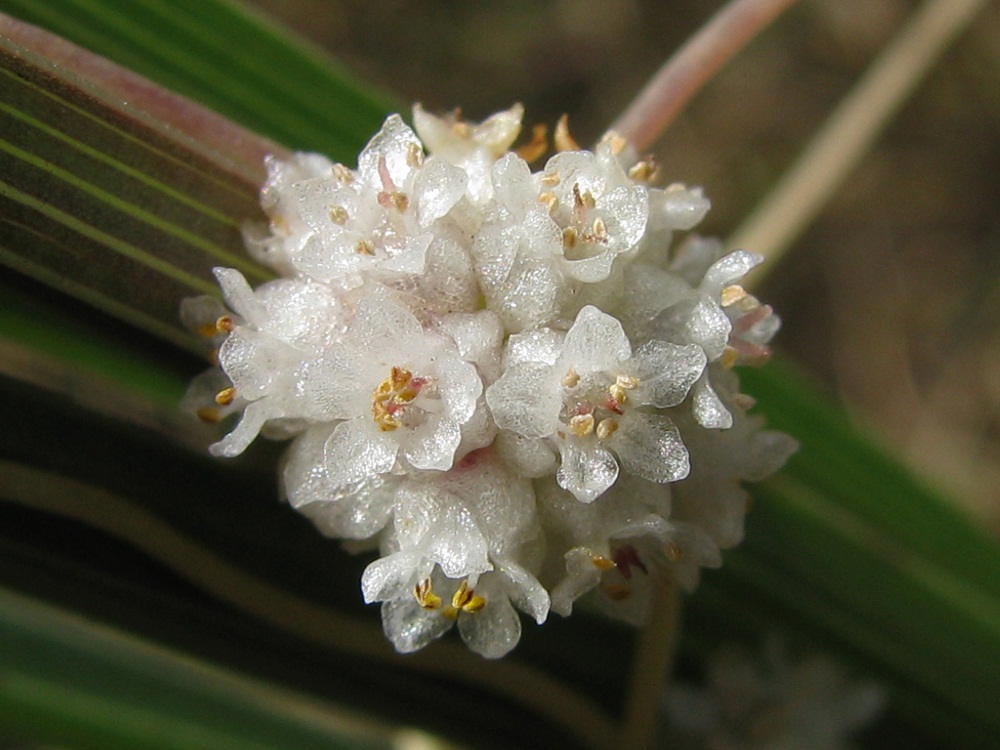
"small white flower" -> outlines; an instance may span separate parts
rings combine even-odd
[[[482,381],[474,365],[462,360],[451,338],[424,329],[414,315],[389,299],[364,298],[356,304],[355,317],[339,346],[330,349],[324,358],[321,384],[331,419],[341,419],[325,444],[325,458],[329,480],[335,484],[350,484],[369,476],[393,471],[400,460],[402,470],[446,470],[451,467],[462,438],[462,427],[472,421],[482,389]]]
[[[673,482],[687,474],[689,457],[676,428],[665,414],[641,407],[671,407],[681,402],[705,365],[704,356],[697,346],[682,346],[651,340],[634,352],[618,320],[591,306],[583,308],[555,353],[550,336],[535,353],[524,347],[524,337],[513,336],[511,345],[525,359],[509,360],[504,375],[487,390],[487,400],[498,426],[527,438],[553,440],[562,457],[557,476],[559,484],[584,502],[591,502],[612,485],[618,475],[620,461],[625,470],[655,482]]]

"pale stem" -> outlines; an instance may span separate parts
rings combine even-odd
[[[988,0],[928,0],[908,21],[829,118],[792,167],[730,238],[727,247],[750,249],[767,257],[769,262],[757,267],[743,284],[757,283],[775,266],[775,262],[805,230],[856,166],[895,113],[911,94],[932,64],[954,38],[986,4]]]
[[[656,74],[610,128],[624,136],[640,151],[647,149],[666,128],[694,95],[737,53],[796,0],[729,0],[695,35],[667,60]]]
[[[633,657],[630,683],[623,723],[615,747],[631,750],[650,750],[654,747],[660,720],[662,696],[672,668],[680,622],[681,597],[678,585],[672,578],[666,578],[658,589],[653,602],[649,620],[643,627]]]

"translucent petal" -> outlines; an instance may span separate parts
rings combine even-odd
[[[230,268],[216,267],[213,272],[221,288],[228,307],[242,317],[248,324],[257,327],[265,321],[267,316],[263,308],[256,299],[253,291],[244,277],[239,271]]]
[[[463,639],[470,649],[488,659],[495,659],[504,656],[517,645],[521,634],[521,621],[507,597],[501,597],[489,601],[481,611],[469,614],[464,613],[459,617],[458,628]]]
[[[506,364],[508,368],[523,362],[529,362],[542,363],[554,366],[559,358],[565,334],[549,328],[544,328],[511,335],[508,340],[506,356]]]
[[[536,438],[529,438],[507,430],[503,430],[498,433],[494,444],[498,455],[522,476],[530,478],[535,478],[553,474],[556,470],[557,464],[556,456],[551,449],[547,447],[544,441]]]
[[[418,604],[412,595],[385,602],[382,606],[383,631],[399,653],[411,653],[422,648],[441,636],[450,629],[453,622],[435,610],[429,611],[425,610]]]
[[[759,255],[742,250],[737,250],[721,258],[712,265],[707,272],[701,285],[702,292],[714,298],[720,294],[723,288],[737,282],[753,268],[763,262],[764,258]]]
[[[732,415],[718,396],[710,384],[708,377],[703,377],[693,386],[693,413],[698,424],[707,429],[730,429],[734,423]]]
[[[428,576],[432,565],[424,560],[418,552],[401,551],[376,560],[367,566],[361,578],[361,587],[365,603],[394,599],[405,596],[414,585]]]
[[[683,443],[678,429],[666,416],[631,410],[619,420],[619,428],[607,439],[607,444],[618,456],[625,470],[650,481],[662,483],[677,481],[686,477],[690,469],[688,452]]]
[[[397,443],[391,433],[378,431],[371,419],[366,417],[359,417],[342,423],[337,426],[325,444],[324,459],[329,478],[333,484],[340,485],[358,481],[370,475],[382,473],[390,471],[395,463],[397,452]]]
[[[509,579],[512,590],[510,594],[512,602],[520,609],[530,615],[539,625],[546,620],[550,606],[550,598],[548,593],[535,577],[523,567],[509,560],[497,560],[497,571]]]
[[[210,446],[209,450],[212,455],[230,458],[242,453],[258,435],[266,420],[275,415],[270,413],[274,406],[266,400],[250,403],[244,411],[239,423],[226,437]]]
[[[403,442],[403,455],[415,469],[445,471],[452,467],[455,453],[462,437],[458,423],[450,419],[433,419],[413,428]]]
[[[468,179],[463,170],[444,161],[431,159],[418,171],[414,183],[414,199],[417,203],[418,222],[421,227],[427,228],[435,221],[448,213],[465,192]]]
[[[617,370],[620,362],[631,357],[631,346],[618,320],[592,306],[586,306],[580,311],[573,325],[567,333],[564,341],[560,364],[565,364],[566,368],[573,367],[580,376],[596,372],[608,372]]]
[[[379,161],[384,158],[386,170],[397,189],[403,189],[405,184],[413,169],[410,164],[411,148],[415,146],[422,154],[422,145],[412,130],[406,125],[398,114],[393,114],[387,118],[381,130],[371,140],[358,157],[358,174],[365,183],[378,190],[383,190],[379,166]]]
[[[560,443],[561,463],[556,475],[559,486],[570,492],[580,501],[586,503],[592,502],[614,484],[619,472],[619,466],[613,455],[597,445],[595,441],[567,438]]]
[[[634,402],[663,408],[673,406],[683,401],[692,386],[701,375],[706,364],[706,357],[701,347],[695,344],[681,346],[653,339],[640,346],[632,360],[622,368],[640,381],[634,392]]]
[[[423,330],[417,318],[403,307],[385,300],[367,297],[360,300],[357,305],[355,322],[351,329],[351,336],[360,349],[383,354],[406,345],[423,339]]]
[[[553,433],[558,426],[558,416],[562,405],[560,389],[553,377],[553,369],[543,364],[525,362],[508,368],[502,377],[486,390],[486,399],[498,426],[528,437],[544,437]]]

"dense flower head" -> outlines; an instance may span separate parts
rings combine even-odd
[[[740,392],[734,366],[763,364],[780,319],[739,285],[743,276],[763,259],[747,251],[724,252],[720,243],[690,234],[674,247],[674,234],[694,228],[709,207],[699,188],[651,186],[656,164],[638,159],[623,138],[609,133],[592,153],[557,135],[559,150],[536,172],[528,165],[539,143],[510,152],[521,130],[520,105],[477,124],[430,114],[415,107],[416,133],[394,114],[363,150],[353,168],[311,153],[269,160],[261,199],[269,224],[245,229],[249,252],[282,277],[253,289],[235,269],[215,269],[226,305],[211,297],[185,301],[182,317],[216,346],[218,366],[194,381],[186,399],[190,407],[210,422],[238,415],[238,424],[210,450],[225,457],[239,454],[259,435],[293,439],[282,470],[284,496],[325,534],[380,553],[360,581],[365,601],[381,603],[386,634],[400,652],[417,650],[455,626],[470,648],[491,659],[515,647],[522,629],[517,609],[541,624],[551,610],[565,617],[583,595],[614,616],[641,623],[656,588],[674,581],[693,589],[701,567],[721,565],[721,550],[740,542],[747,503],[741,480],[757,480],[778,469],[795,449],[795,441],[745,414],[754,401]]]

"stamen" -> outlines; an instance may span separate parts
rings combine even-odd
[[[391,369],[389,376],[378,384],[372,393],[372,413],[375,422],[383,432],[392,431],[404,425],[399,417],[417,397],[428,382],[426,378],[414,377],[410,371],[394,365]]]
[[[358,254],[374,256],[375,254],[374,244],[367,240],[359,240],[355,247],[355,252]]]
[[[417,168],[423,165],[424,157],[422,149],[415,143],[411,142],[408,146],[406,157],[406,163],[412,168]]]
[[[673,541],[666,543],[664,550],[667,558],[670,562],[681,562],[685,557],[683,549]]]
[[[538,200],[546,206],[550,213],[553,211],[558,204],[558,198],[554,192],[543,192],[538,195]]]
[[[230,316],[220,316],[217,320],[215,325],[218,333],[229,333],[233,331],[235,327],[235,324],[233,320]]]
[[[548,187],[553,187],[559,184],[561,180],[561,176],[559,172],[545,173],[540,179],[540,183]]]
[[[585,437],[594,431],[595,420],[592,414],[588,413],[586,414],[579,414],[572,417],[569,423],[570,428],[574,435],[578,437]]]
[[[599,555],[592,555],[591,561],[594,566],[600,570],[605,571],[610,570],[616,567],[616,563],[611,559],[605,556]]]
[[[621,154],[628,145],[628,141],[616,131],[609,130],[601,138],[599,145],[609,145],[612,155],[617,156]]]
[[[732,368],[738,361],[740,354],[738,350],[732,346],[728,345],[724,348],[719,361],[722,367],[728,369]]]
[[[328,213],[330,220],[335,224],[342,226],[346,224],[349,219],[349,215],[344,207],[337,205],[330,207]]]
[[[196,414],[199,419],[205,423],[214,424],[219,422],[221,418],[219,410],[213,407],[204,407],[197,409]]]
[[[576,151],[580,150],[580,146],[570,133],[568,123],[568,114],[563,114],[557,122],[555,129],[553,141],[557,151]]]
[[[211,338],[218,334],[219,330],[216,323],[208,323],[197,326],[196,331],[197,335],[204,338]]]
[[[562,233],[562,241],[565,249],[572,249],[577,245],[578,233],[575,227],[569,226],[564,229]]]
[[[625,583],[614,583],[601,586],[601,591],[609,598],[614,601],[623,601],[631,596],[632,591],[631,586]]]
[[[592,233],[589,238],[592,241],[600,243],[605,243],[609,238],[605,222],[601,217],[596,217],[592,226]]]
[[[632,179],[639,182],[650,182],[655,178],[659,168],[657,164],[652,157],[648,157],[638,162],[628,170],[628,176]]]
[[[442,601],[440,597],[433,593],[432,588],[432,582],[430,578],[426,578],[423,582],[416,584],[414,588],[414,595],[417,602],[422,608],[430,610],[438,609],[441,605]]]
[[[617,431],[619,426],[616,420],[612,418],[605,418],[597,425],[596,432],[598,439],[605,440]]]
[[[225,406],[231,404],[235,398],[236,392],[235,387],[229,387],[219,391],[214,397],[215,403],[221,406]]]
[[[572,366],[566,373],[561,381],[561,383],[564,387],[573,388],[579,383],[580,377]]]
[[[627,391],[636,388],[639,384],[640,380],[626,374],[617,376],[615,383],[609,387],[609,393],[616,406],[620,407],[627,402]]]
[[[475,595],[474,590],[469,588],[467,580],[463,580],[456,591],[452,598],[451,607],[469,613],[474,613],[483,609],[486,604],[486,600],[482,597]]]
[[[737,284],[733,284],[724,288],[721,293],[720,301],[723,307],[729,307],[748,296],[746,290],[741,286]]]
[[[514,150],[516,154],[530,164],[543,156],[548,149],[547,138],[547,126],[541,123],[532,126],[532,140],[528,143],[521,146]]]
[[[340,183],[345,185],[354,182],[354,176],[353,172],[342,164],[338,163],[333,166],[333,173],[335,177]]]

